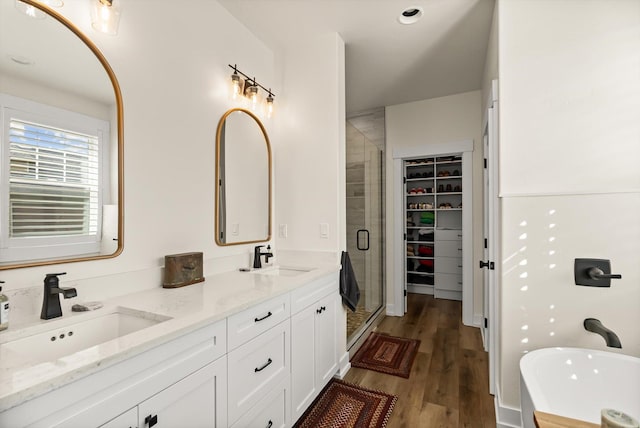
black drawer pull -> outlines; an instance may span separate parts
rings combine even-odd
[[[145,419],[145,424],[146,424],[150,427],[151,427],[155,426],[158,422],[158,418],[157,415],[148,415]]]
[[[254,370],[256,373],[259,372],[263,370],[267,367],[273,362],[271,358],[269,358],[267,362],[261,367],[259,368],[255,368]]]
[[[266,427],[267,428],[271,428],[273,425],[273,423],[270,419]]]
[[[271,316],[272,316],[272,312],[269,311],[267,315],[261,318],[255,318],[254,320],[255,322],[259,322]]]

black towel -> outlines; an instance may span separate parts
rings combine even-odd
[[[341,293],[343,303],[355,313],[360,296],[360,291],[358,285],[348,253],[343,250],[341,258],[340,285],[340,295]]]

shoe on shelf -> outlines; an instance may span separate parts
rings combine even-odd
[[[455,176],[460,176],[460,174],[459,169],[458,171],[457,169],[453,171],[452,175]]]
[[[439,185],[438,188],[438,192],[440,193],[444,192],[444,185]]]
[[[446,187],[446,192],[452,192],[452,186],[451,184],[447,184]]]
[[[461,186],[458,185],[454,187],[453,192],[462,192]]]

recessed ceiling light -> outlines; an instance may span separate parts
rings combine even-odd
[[[424,12],[422,7],[412,6],[404,9],[398,18],[398,21],[402,24],[408,25],[413,24],[419,20],[423,16]]]

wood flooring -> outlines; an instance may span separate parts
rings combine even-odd
[[[369,388],[379,390],[399,396],[387,427],[425,428],[438,427],[450,428],[461,427],[496,428],[493,398],[488,391],[488,358],[483,349],[479,328],[463,326],[461,319],[461,302],[434,298],[428,295],[408,294],[408,313],[403,317],[385,317],[376,331],[398,336],[421,339],[421,344],[408,379],[358,368],[351,368],[343,380]]]

